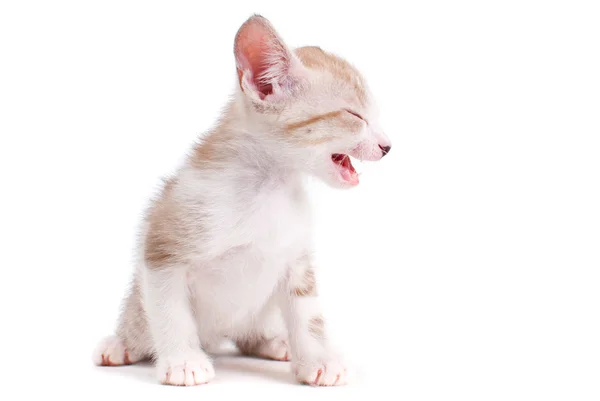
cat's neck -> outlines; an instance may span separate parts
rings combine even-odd
[[[258,124],[251,111],[244,108],[245,105],[233,99],[223,111],[222,115],[213,129],[201,139],[199,143],[193,148],[189,163],[194,169],[215,172],[225,180],[228,176],[260,182],[297,181],[301,175],[299,167],[286,153],[281,147],[281,143],[271,136],[271,127]]]

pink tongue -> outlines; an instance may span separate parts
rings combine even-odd
[[[346,168],[342,168],[341,171],[341,175],[344,180],[345,181],[351,184],[355,185],[359,183],[359,177],[357,173],[356,172]]]

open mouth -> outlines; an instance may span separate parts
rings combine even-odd
[[[359,184],[359,176],[351,162],[350,157],[345,154],[332,154],[331,158],[337,171],[339,177],[341,181],[345,183],[353,186]]]

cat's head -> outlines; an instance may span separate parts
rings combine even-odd
[[[334,187],[353,187],[360,181],[349,156],[362,160],[377,161],[388,153],[392,143],[378,124],[378,111],[365,79],[354,67],[344,60],[317,47],[303,47],[291,50],[283,41],[268,20],[255,14],[243,24],[236,35],[234,49],[241,96],[249,117],[272,143],[275,151],[280,152],[305,171],[319,177]]]

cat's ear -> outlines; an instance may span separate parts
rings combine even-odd
[[[240,87],[245,93],[261,100],[277,99],[289,95],[298,84],[301,78],[303,67],[301,63],[285,44],[268,20],[260,15],[253,15],[239,29],[235,38],[234,51]]]

